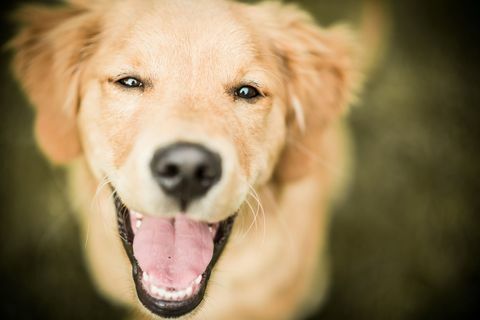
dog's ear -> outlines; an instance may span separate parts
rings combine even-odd
[[[35,5],[27,6],[16,12],[14,18],[21,26],[19,34],[9,43],[9,47],[13,52],[13,70],[36,111],[35,131],[38,142],[42,150],[52,162],[59,164],[67,162],[82,153],[76,125],[76,116],[79,100],[79,79],[85,63],[93,51],[94,41],[99,32],[99,21],[89,8],[71,4],[60,8],[53,8]]]
[[[352,33],[346,27],[336,27],[329,29],[324,29],[316,25],[313,18],[295,6],[272,2],[268,2],[252,7],[258,16],[254,19],[264,27],[259,32],[266,35],[272,49],[280,62],[286,90],[287,117],[288,135],[285,149],[278,163],[275,175],[281,181],[285,181],[297,179],[308,173],[310,169],[321,157],[322,134],[335,118],[339,116],[353,100],[360,84],[361,80],[358,64],[358,48]]]

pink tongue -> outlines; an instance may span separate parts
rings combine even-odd
[[[192,281],[205,271],[212,258],[213,252],[213,237],[206,223],[194,221],[183,216],[179,216],[175,218],[161,218],[144,216],[140,229],[136,230],[133,245],[134,256],[135,256],[141,269],[149,274],[150,278],[150,282],[157,286],[169,288],[181,289],[189,287]],[[131,226],[135,229],[135,223]]]

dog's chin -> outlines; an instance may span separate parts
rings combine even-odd
[[[155,315],[166,318],[174,318],[183,316],[195,310],[203,300],[212,270],[221,255],[232,230],[236,214],[218,223],[211,223],[194,221],[183,215],[173,218],[161,218],[149,216],[132,211],[123,202],[114,190],[114,199],[117,215],[119,234],[132,266],[132,275],[138,297],[143,306]]]

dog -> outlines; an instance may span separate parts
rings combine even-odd
[[[348,144],[342,119],[360,89],[363,78],[358,43],[350,31],[345,27],[321,28],[311,16],[296,6],[273,2],[249,4],[220,0],[139,0],[72,1],[58,7],[32,5],[20,9],[15,16],[23,27],[10,45],[14,53],[12,69],[36,111],[35,132],[40,149],[53,164],[67,166],[71,202],[83,233],[89,270],[99,291],[114,302],[128,306],[136,319],[164,318],[213,319],[297,319],[311,312],[324,300],[329,283],[327,245],[329,209],[348,179],[349,167]]]

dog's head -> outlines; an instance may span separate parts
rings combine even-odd
[[[121,237],[133,266],[134,279],[140,300],[150,311],[161,316],[180,316],[193,310],[202,300],[210,273],[228,238],[235,215],[252,188],[270,182],[283,183],[304,177],[315,164],[310,153],[316,152],[321,134],[348,103],[357,82],[353,59],[354,47],[348,33],[340,29],[325,30],[315,26],[310,17],[294,7],[273,3],[249,5],[220,1],[111,1],[71,4],[61,8],[27,7],[18,14],[25,26],[12,45],[15,51],[14,69],[37,111],[36,134],[42,150],[54,163],[65,163],[77,157],[84,156],[98,182],[108,181],[114,192]]]

